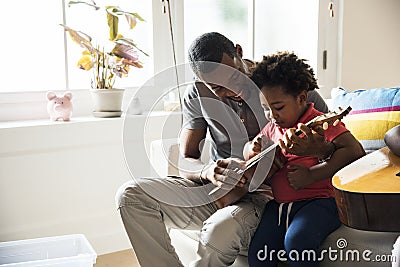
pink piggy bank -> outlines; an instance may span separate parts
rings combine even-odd
[[[54,121],[61,119],[64,121],[69,121],[71,117],[73,108],[71,100],[72,98],[72,94],[71,92],[67,92],[62,96],[57,96],[55,92],[49,91],[51,92],[47,92],[47,100],[48,98],[47,110],[50,116],[50,119]]]

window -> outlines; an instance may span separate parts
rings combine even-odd
[[[240,44],[243,48],[245,58],[246,57],[251,57],[251,49],[248,36],[250,31],[248,21],[248,0],[238,0],[234,1],[228,0],[221,0],[217,1],[213,0],[184,0],[184,41],[186,59],[188,49],[191,43],[195,38],[203,33],[215,31],[223,34],[235,43]]]
[[[254,45],[255,49],[254,54],[256,60],[261,60],[263,55],[273,53],[277,51],[294,51],[299,57],[308,59],[310,65],[317,71],[318,23],[318,0],[288,0],[284,1],[266,0],[255,0],[255,20],[256,18],[254,37],[255,35]]]
[[[336,14],[335,18],[329,18],[329,0],[288,0],[284,1],[270,0],[243,0],[237,1],[221,0],[217,1],[209,0],[184,0],[184,32],[185,52],[196,37],[204,32],[213,31],[218,31],[225,35],[234,42],[242,45],[244,52],[244,57],[259,61],[263,55],[280,51],[293,51],[301,57],[307,59],[315,71],[321,89],[320,94],[329,98],[331,88],[337,86],[338,34],[338,19],[341,1],[335,1]],[[322,68],[323,50],[329,50],[328,68]]]
[[[90,88],[91,72],[86,72],[77,68],[77,63],[83,50],[77,44],[73,43],[69,37],[64,38],[64,30],[59,24],[63,23],[70,27],[85,32],[100,43],[106,43],[108,36],[108,29],[105,12],[100,14],[103,10],[96,11],[91,7],[84,5],[75,5],[68,7],[68,0],[49,1],[45,0],[34,1],[26,0],[18,0],[19,6],[6,12],[0,17],[3,39],[0,46],[2,52],[2,62],[1,67],[2,79],[1,92],[45,91],[49,90],[82,89]],[[132,38],[144,50],[152,56],[152,6],[150,1],[134,0],[129,1],[117,0],[99,0],[95,3],[103,8],[106,4],[119,5],[122,9],[137,12],[147,21],[137,25],[130,35],[125,36]],[[116,81],[116,86],[127,87],[138,86],[153,74],[153,58],[141,55],[140,60],[144,62],[145,68],[131,70],[128,77]],[[121,16],[120,33],[128,32]],[[65,21],[63,22],[63,12],[65,12]]]
[[[0,92],[40,91],[54,89],[59,89],[65,87],[65,59],[63,43],[63,31],[58,24],[62,22],[62,1],[39,1],[21,0],[5,9],[0,18],[1,31],[3,37],[0,43],[0,49],[2,53],[0,69],[2,78]]]

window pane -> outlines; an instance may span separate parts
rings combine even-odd
[[[14,1],[8,7],[4,7],[0,20],[2,39],[0,43],[0,49],[2,52],[2,63],[0,67],[1,75],[1,79],[0,92],[34,91],[57,90],[65,88],[65,78],[63,38],[63,32],[58,24],[62,22],[62,3],[60,0],[56,1],[42,0],[33,1],[29,0]]]
[[[300,57],[308,59],[310,64],[316,72],[317,68],[318,27],[318,0],[287,0],[283,1],[269,0],[255,0],[255,60],[261,60],[263,55],[273,53],[277,51],[294,51]]]
[[[187,51],[192,41],[198,36],[204,33],[216,31],[224,35],[235,43],[239,44],[243,47],[244,53],[244,57],[249,57],[251,53],[248,41],[248,7],[247,0],[237,0],[233,1],[229,0],[184,0],[184,31],[185,53],[187,59]]]
[[[108,40],[109,36],[109,31],[106,14],[104,7],[109,5],[118,6],[123,10],[134,13],[138,13],[146,22],[138,21],[134,30],[129,30],[128,24],[125,18],[121,16],[119,18],[119,33],[125,37],[130,38],[137,44],[139,48],[145,51],[151,57],[148,57],[139,52],[139,60],[143,62],[144,68],[140,69],[132,67],[127,77],[117,78],[114,87],[119,88],[123,88],[142,85],[153,73],[152,28],[152,12],[151,1],[135,0],[125,1],[127,0],[97,0],[96,4],[102,8],[96,11],[91,7],[84,5],[78,5],[66,6],[66,24],[70,28],[84,32],[93,38],[92,44],[105,47],[106,52],[112,50],[114,43]],[[81,56],[83,49],[68,37],[67,43],[68,47],[68,53],[69,87],[75,89],[90,88],[92,76],[92,70],[86,71],[82,70],[77,67],[77,63]]]

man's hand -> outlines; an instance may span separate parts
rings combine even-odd
[[[236,186],[238,187],[242,187],[246,184],[247,180],[243,175],[236,173],[240,170],[243,170],[245,167],[245,162],[239,159],[232,158],[223,159],[217,160],[217,162],[207,169],[206,178],[214,184],[214,185],[223,189],[231,189]]]
[[[219,160],[211,167],[207,173],[207,179],[209,180],[216,186],[229,191],[224,195],[218,199],[214,201],[218,208],[222,208],[232,204],[237,201],[245,195],[248,191],[246,184],[248,180],[242,175],[236,172],[245,168],[245,162],[239,159],[231,158]]]
[[[302,165],[287,165],[288,171],[287,175],[290,186],[296,190],[298,190],[302,189],[311,184],[315,182],[314,181],[312,177],[311,172],[308,168]]]
[[[286,131],[283,137],[279,141],[279,146],[287,153],[296,155],[301,156],[308,156],[320,158],[325,158],[333,153],[332,148],[329,144],[324,137],[324,131],[321,126],[317,126],[311,129],[304,124],[299,122],[298,129],[303,133],[298,136],[295,134],[296,128],[291,128]]]

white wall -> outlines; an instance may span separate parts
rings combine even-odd
[[[353,90],[363,88],[368,89],[382,87],[400,86],[400,18],[399,14],[400,10],[400,1],[396,0],[354,0],[348,1],[344,0],[343,25],[342,61],[341,80],[341,86]]]
[[[0,241],[6,241],[78,233],[84,233],[98,254],[102,254],[130,247],[115,205],[114,198],[116,191],[122,183],[131,179],[124,161],[122,145],[122,118],[107,119],[81,118],[66,123],[60,122],[54,123],[46,121],[27,122],[19,126],[15,123],[0,123]],[[134,119],[138,130],[131,133],[130,144],[136,152],[133,156],[135,172],[142,176],[148,176],[150,172],[149,162],[142,144],[145,139],[142,130],[147,119],[146,115],[139,115]],[[146,136],[147,141],[158,138],[165,118],[163,115],[149,117],[154,135]],[[179,127],[179,117],[176,113],[170,119],[170,123],[175,123],[178,127],[168,127],[163,133],[165,137],[174,137]]]

